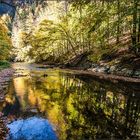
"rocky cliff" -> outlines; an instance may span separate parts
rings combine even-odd
[[[0,16],[4,14],[8,14],[9,16],[13,18],[15,14],[16,8],[14,5],[12,0],[0,0]]]
[[[15,14],[15,8],[3,3],[0,3],[0,16],[4,14],[8,14],[9,16],[13,18]]]

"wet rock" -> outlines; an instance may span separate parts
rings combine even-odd
[[[120,71],[118,70],[115,72],[118,73],[120,75],[125,76],[129,75],[127,73],[127,69],[125,68],[121,69]]]
[[[87,69],[94,72],[107,73],[108,75],[110,68],[109,66],[100,66],[96,64],[93,64],[92,67],[93,68]]]
[[[136,70],[134,73],[135,78],[136,77],[140,77],[140,70]]]
[[[111,73],[115,72],[116,68],[116,66],[111,66],[109,72]]]
[[[127,76],[132,76],[133,72],[133,70],[131,70],[127,69],[126,72]]]
[[[123,68],[116,65],[111,66],[107,65],[103,64],[105,65],[100,65],[100,66],[97,64],[92,64],[92,67],[89,69],[87,69],[93,72],[96,72],[108,74],[114,74],[122,76],[126,76],[131,77],[133,75],[135,77],[140,77],[140,71],[135,71],[135,74],[132,69],[126,68],[125,67]]]
[[[91,70],[89,71],[97,72],[97,68],[92,68],[88,70]]]
[[[100,66],[97,64],[92,64],[92,66],[90,67],[95,68]]]
[[[110,72],[110,67],[109,66],[105,66],[105,73],[109,74]]]
[[[105,67],[100,67],[99,69],[98,67],[98,72],[103,73],[107,70],[106,69]]]
[[[36,109],[31,109],[30,112],[34,113],[38,113],[38,110]]]

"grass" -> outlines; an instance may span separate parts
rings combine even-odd
[[[10,67],[10,63],[8,61],[4,60],[0,60],[0,70]]]

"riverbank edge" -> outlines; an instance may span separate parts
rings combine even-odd
[[[126,78],[126,79],[129,78],[129,82],[131,78],[132,80],[132,81],[136,79],[139,79],[140,81],[140,69],[138,68],[139,69],[134,69],[126,67],[123,67],[118,64],[112,65],[108,65],[108,63],[95,63],[87,62],[82,65],[84,66],[74,66],[74,67],[70,65],[71,66],[63,65],[57,66],[64,69],[66,69],[79,70],[83,72],[84,71],[85,73],[89,73],[90,75],[94,75],[98,74],[97,75],[101,74],[102,75],[107,75],[103,77],[108,77],[110,75],[115,78],[116,77],[123,77],[123,79]]]
[[[64,69],[79,70],[85,71],[90,73],[93,72],[94,76],[97,72],[97,74],[101,73],[99,74],[111,75],[129,78],[140,79],[140,59],[139,57],[134,59],[134,57],[132,60],[130,59],[132,61],[131,64],[128,60],[126,61],[122,60],[122,58],[119,58],[121,60],[116,59],[109,61],[110,62],[104,60],[97,62],[90,61],[88,58],[89,54],[84,54],[76,57],[72,60],[68,62],[64,63],[51,63],[51,64],[48,62],[40,62],[43,66],[39,67],[42,68],[52,68],[56,67]]]
[[[111,66],[111,68],[106,68],[105,66],[88,68],[82,67],[74,67],[63,65],[47,65],[41,64],[43,65],[37,68],[58,68],[66,70],[71,70],[77,75],[83,75],[81,74],[88,76],[88,77],[91,76],[92,78],[96,78],[109,81],[116,82],[117,82],[134,83],[135,85],[135,83],[140,84],[140,72],[139,68],[138,71],[136,68],[135,73],[138,75],[133,75],[133,76],[128,74],[129,69],[124,68],[122,71],[118,71],[118,72],[116,71],[115,66]],[[110,69],[110,71],[106,71],[106,69]],[[96,65],[95,63],[94,66]]]
[[[117,76],[121,76],[125,77],[136,78],[140,79],[140,56],[137,56],[133,54],[127,48],[123,50],[121,50],[119,49],[116,53],[112,54],[112,58],[109,54],[107,56],[103,58],[99,61],[96,61],[89,59],[94,56],[92,52],[86,52],[82,54],[78,55],[71,60],[67,62],[64,64],[62,64],[62,69],[63,67],[66,68],[75,69],[84,70],[89,72],[105,74],[109,74]]]
[[[140,79],[138,78],[130,77],[122,76],[111,74],[102,73],[98,72],[94,72],[86,70],[81,70],[71,69],[76,76],[85,76],[91,78],[102,80],[109,81],[113,83],[124,83],[132,85],[136,84],[140,84]]]
[[[1,105],[2,105],[5,99],[5,95],[7,94],[8,90],[9,83],[12,79],[14,73],[14,69],[10,67],[8,68],[2,69],[0,72],[0,101]],[[0,140],[5,140],[6,137],[8,133],[8,128],[6,126],[7,122],[7,118],[4,116],[2,112],[0,112]]]

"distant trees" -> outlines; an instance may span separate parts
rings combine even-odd
[[[58,2],[54,2],[48,1],[44,7],[44,4],[38,3],[25,4],[24,7],[18,7],[18,13],[15,20],[14,27],[16,30],[13,34],[13,40],[18,43],[14,43],[15,48],[15,52],[17,52],[19,59],[24,60],[28,60],[39,61],[46,60],[65,63],[65,62],[82,53],[89,51],[93,51],[94,55],[91,57],[95,61],[99,61],[104,53],[109,54],[121,47],[129,46],[134,50],[135,54],[139,54],[140,42],[140,0],[119,0],[109,1],[103,0],[99,1],[89,0],[72,0],[70,1]],[[17,40],[15,36],[17,36],[20,41]],[[16,31],[20,31],[18,35]],[[22,48],[22,52],[20,51]]]
[[[5,60],[9,58],[10,58],[10,51],[12,48],[12,43],[10,38],[8,34],[9,31],[6,25],[5,26],[5,22],[0,18],[0,62],[1,60]]]
[[[140,23],[138,22],[140,22],[139,18],[140,12],[140,1],[138,0],[133,0],[133,16],[132,29],[133,27],[132,34],[132,44],[133,48],[137,54],[140,50],[139,51],[140,45],[139,39],[140,41],[139,36],[140,32],[139,27]]]

